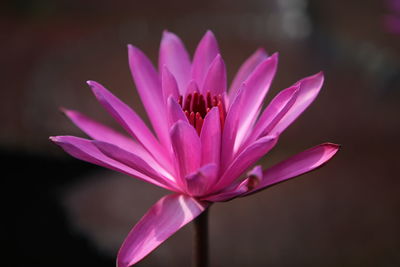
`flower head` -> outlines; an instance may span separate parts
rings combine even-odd
[[[338,151],[338,146],[330,143],[318,145],[265,170],[255,163],[275,146],[279,136],[315,99],[323,83],[323,73],[305,78],[279,93],[261,113],[262,104],[275,74],[278,61],[278,54],[268,55],[260,48],[243,63],[227,92],[226,68],[213,33],[209,30],[201,40],[192,61],[181,40],[173,33],[165,32],[161,41],[158,72],[142,51],[133,46],[128,46],[130,68],[138,91],[150,120],[155,135],[133,110],[97,82],[92,81],[88,83],[97,99],[112,116],[120,123],[130,136],[123,135],[75,111],[64,110],[66,115],[92,139],[86,139],[70,136],[58,136],[50,138],[73,157],[121,172],[174,192],[164,197],[156,203],[130,232],[119,252],[118,266],[130,266],[139,261],[174,233],[205,210],[211,203],[225,201],[251,194],[286,180],[313,170],[328,161]]]

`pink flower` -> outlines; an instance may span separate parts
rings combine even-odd
[[[323,74],[319,73],[301,80],[278,94],[261,113],[262,104],[276,71],[279,55],[267,56],[263,49],[259,49],[244,62],[234,79],[228,92],[225,65],[219,51],[217,42],[212,32],[208,31],[199,43],[192,62],[181,40],[172,33],[165,31],[161,42],[158,73],[144,53],[129,44],[129,64],[137,88],[154,130],[155,135],[134,111],[101,85],[93,81],[87,81],[97,99],[132,137],[127,137],[75,111],[65,110],[66,115],[92,139],[86,139],[70,136],[58,136],[50,138],[71,155],[79,159],[121,172],[174,192],[162,198],[152,207],[129,233],[118,254],[118,266],[130,266],[138,262],[178,230],[205,210],[211,203],[225,201],[255,193],[273,185],[316,169],[333,157],[338,150],[338,145],[327,143],[309,149],[265,170],[258,165],[245,172],[274,147],[280,135],[315,99],[323,83]]]

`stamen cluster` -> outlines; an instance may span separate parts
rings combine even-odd
[[[221,129],[223,127],[226,115],[226,112],[223,98],[221,94],[212,96],[209,90],[205,96],[196,91],[195,92],[188,94],[184,100],[182,96],[179,96],[178,102],[185,114],[190,124],[195,128],[199,135],[200,134],[204,119],[207,113],[214,107],[218,107],[220,116]]]

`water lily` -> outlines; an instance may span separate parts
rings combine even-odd
[[[311,148],[265,170],[259,165],[253,165],[277,144],[279,135],[311,104],[318,94],[323,83],[323,73],[304,78],[278,94],[262,112],[263,101],[277,70],[278,54],[268,56],[263,49],[259,49],[242,64],[228,91],[225,65],[220,53],[216,39],[211,31],[207,32],[198,45],[192,60],[178,36],[166,31],[163,35],[160,48],[158,72],[147,57],[136,47],[129,45],[129,65],[139,94],[152,125],[153,132],[134,111],[99,83],[92,81],[88,83],[99,102],[122,126],[129,133],[130,138],[76,111],[64,110],[65,114],[88,135],[90,139],[68,136],[57,136],[50,139],[76,158],[118,171],[174,192],[159,200],[134,227],[128,235],[119,252],[117,262],[120,267],[134,265],[178,230],[204,212],[211,204],[249,195],[281,182],[316,169],[333,157],[338,150],[338,145],[326,143]]]

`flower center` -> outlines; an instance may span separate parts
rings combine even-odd
[[[199,135],[200,135],[201,130],[205,116],[213,107],[217,107],[219,111],[221,127],[222,130],[225,121],[226,113],[223,97],[219,93],[219,95],[212,96],[209,90],[206,95],[201,94],[196,91],[187,95],[184,100],[182,96],[179,96],[178,102],[182,108],[189,122],[196,130]]]

